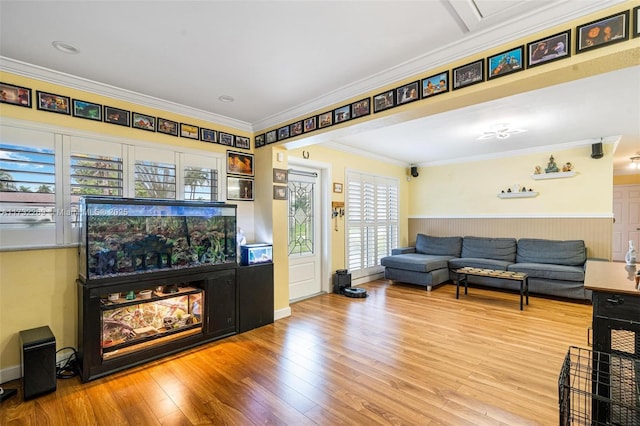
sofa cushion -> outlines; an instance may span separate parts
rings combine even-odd
[[[517,255],[516,259],[517,263],[537,263],[576,266],[583,266],[586,261],[586,248],[583,240],[569,240],[565,241],[541,239],[523,239],[518,240],[517,247]]]
[[[455,257],[460,257],[462,242],[462,237],[439,237],[429,236],[422,234],[417,234],[415,247],[417,253],[432,255],[450,256]]]
[[[517,246],[515,238],[498,238],[476,237],[469,237],[465,236],[463,239],[461,258],[467,258],[490,259],[508,262],[515,262],[516,256],[516,250]]]
[[[407,254],[395,255],[383,257],[380,262],[382,266],[398,269],[419,272],[428,272],[439,269],[448,268],[448,260],[452,258],[452,256],[437,256],[414,253],[409,253]]]
[[[499,260],[482,258],[457,258],[449,260],[449,269],[454,270],[464,267],[470,267],[486,269],[501,270],[507,270],[507,268],[511,263],[511,262]]]
[[[572,281],[583,282],[585,277],[584,267],[580,266],[572,266],[551,264],[533,263],[516,263],[509,265],[508,271],[527,273],[530,278],[540,278],[550,280]]]

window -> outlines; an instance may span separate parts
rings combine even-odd
[[[397,247],[398,239],[399,217],[398,183],[395,179],[349,171],[347,175],[346,195],[347,199],[346,211],[347,225],[347,266],[355,278],[370,275],[381,271],[380,258],[391,254],[392,248]]]
[[[87,137],[57,133],[57,128],[42,131],[18,126],[2,124],[0,128],[0,249],[7,248],[13,249],[73,244],[78,242],[78,202],[82,196],[128,197],[217,201],[219,194],[219,168],[225,156],[204,151],[180,152],[145,144],[133,145],[129,142],[109,141]]]

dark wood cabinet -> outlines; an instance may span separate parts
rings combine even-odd
[[[274,292],[273,263],[267,263],[245,266],[240,266],[237,271],[239,318],[238,331],[243,332],[275,322],[274,321]]]

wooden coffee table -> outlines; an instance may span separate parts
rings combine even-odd
[[[459,287],[462,281],[464,283],[465,295],[468,293],[468,276],[479,276],[516,281],[520,281],[520,310],[523,310],[523,296],[526,296],[526,304],[529,305],[528,279],[528,275],[524,273],[508,271],[487,269],[468,267],[464,267],[454,271],[458,274],[458,278],[456,281],[456,299],[459,299]]]

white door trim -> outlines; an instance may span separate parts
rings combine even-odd
[[[330,204],[331,188],[332,166],[328,163],[305,159],[300,157],[288,157],[288,166],[310,167],[319,169],[320,205],[320,236],[322,249],[321,252],[321,291],[328,292],[332,292],[331,277],[331,238],[330,215],[331,209]]]

